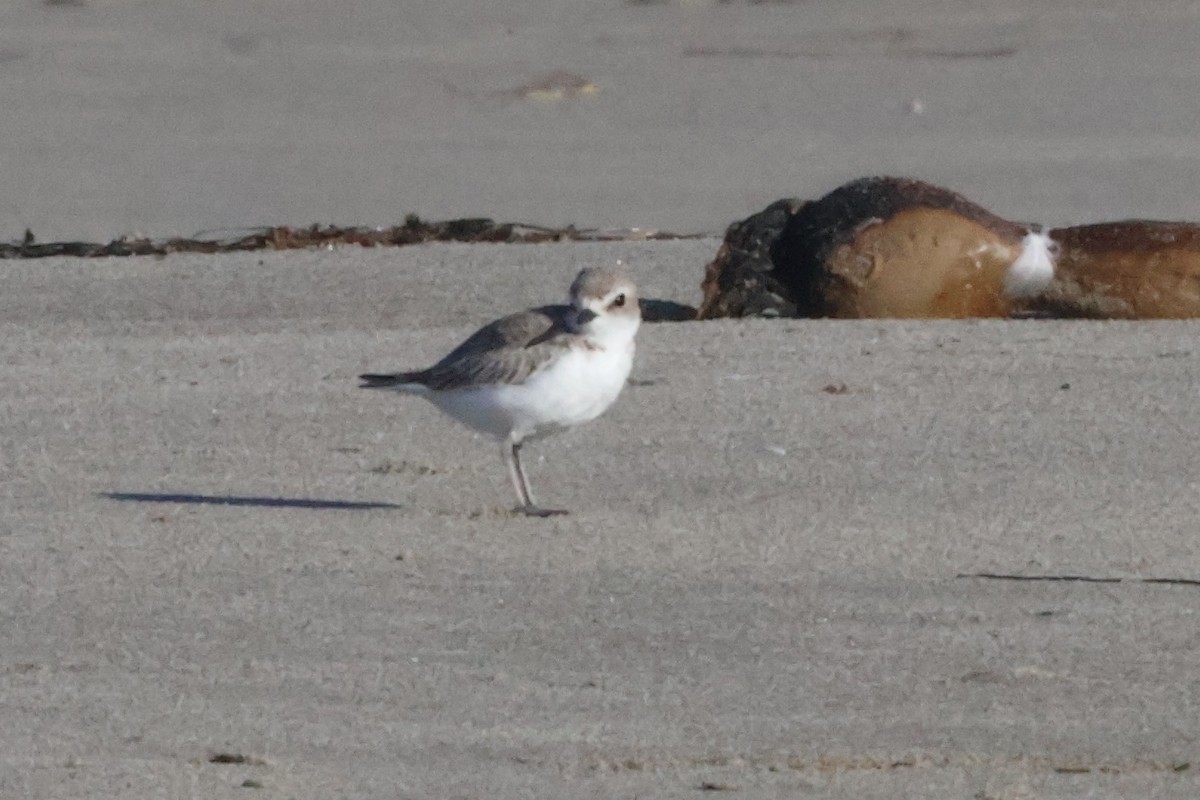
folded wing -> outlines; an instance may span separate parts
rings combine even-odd
[[[520,384],[542,368],[566,348],[574,336],[567,327],[569,306],[546,306],[501,318],[480,329],[429,369],[389,374],[364,374],[362,388],[385,388],[418,383],[432,390],[449,390],[496,384]]]

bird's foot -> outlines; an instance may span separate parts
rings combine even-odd
[[[561,516],[569,514],[569,511],[562,509],[546,509],[533,504],[529,504],[524,506],[518,506],[513,512],[526,515],[524,516],[543,518],[555,516]]]

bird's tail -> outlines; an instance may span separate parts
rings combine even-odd
[[[398,388],[407,385],[420,383],[420,372],[402,372],[390,374],[363,374],[358,377],[363,381],[358,388]]]

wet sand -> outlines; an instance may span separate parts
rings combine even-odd
[[[268,225],[322,223],[392,225],[411,211],[433,219],[479,215],[546,225],[659,228],[712,233],[783,196],[815,197],[868,173],[908,175],[948,186],[1009,219],[1057,226],[1131,217],[1196,220],[1195,185],[1200,169],[1200,136],[1196,128],[1194,43],[1200,39],[1200,12],[1189,2],[1104,3],[1019,1],[998,5],[908,0],[869,10],[845,3],[664,1],[474,3],[467,0],[396,4],[390,0],[296,3],[284,0],[135,3],[116,0],[21,0],[0,7],[0,157],[5,170],[0,237],[16,240],[29,227],[41,240],[108,239],[132,232],[158,237]]]

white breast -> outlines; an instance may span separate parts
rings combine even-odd
[[[610,407],[623,389],[632,366],[632,348],[610,348],[595,350],[579,347],[567,351],[563,356],[520,387],[512,387],[522,414],[514,431],[523,437],[538,437],[594,419]]]
[[[516,385],[496,385],[432,393],[426,396],[445,412],[471,427],[499,438],[511,436],[518,441],[545,436],[594,419],[612,405],[624,387],[632,366],[633,347],[630,341],[627,346],[594,349],[575,347],[565,351],[559,358],[522,384]]]

